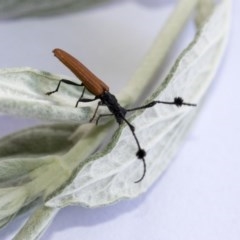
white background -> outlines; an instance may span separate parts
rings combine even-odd
[[[230,38],[224,58],[206,99],[204,106],[182,148],[166,172],[147,193],[136,199],[121,202],[112,206],[96,209],[87,209],[80,207],[67,207],[58,214],[42,239],[48,240],[83,239],[87,240],[104,239],[121,240],[125,239],[140,240],[216,240],[240,240],[240,232],[240,116],[239,112],[240,98],[239,60],[240,50],[240,23],[240,1],[235,1],[233,11],[233,19]],[[51,50],[57,47],[65,49],[79,58],[101,78],[110,85],[113,93],[117,93],[124,85],[131,76],[171,10],[173,6],[174,1],[129,1],[125,0],[112,3],[70,15],[47,18],[31,18],[0,22],[0,68],[9,67],[30,66],[35,68],[57,73],[70,75],[69,71],[53,57]],[[18,129],[38,123],[37,121],[9,116],[0,116],[0,135],[5,135]],[[0,239],[10,239],[20,226],[24,223],[26,215],[19,217],[0,232]],[[189,38],[188,34],[192,33],[190,24],[182,37]]]

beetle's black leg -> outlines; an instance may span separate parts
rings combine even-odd
[[[82,101],[81,100],[83,97],[85,91],[85,87],[84,87],[81,95],[76,103],[75,107],[78,107],[78,103]]]
[[[57,88],[53,91],[47,92],[46,95],[50,95],[58,91],[61,84],[62,83],[63,83],[76,86],[83,86],[82,82],[81,84],[78,84],[69,80],[63,79],[61,79],[58,83]]]
[[[99,115],[96,121],[96,125],[98,125],[99,119],[102,117],[112,116],[115,114],[102,114],[100,115]],[[92,118],[90,121],[91,121],[94,119]],[[94,117],[95,117],[95,116],[94,115]]]
[[[81,102],[90,102],[94,101],[98,99],[98,97],[96,97],[92,99],[84,98],[81,99],[77,101]]]
[[[102,101],[99,101],[97,106],[92,117],[89,121],[90,122],[92,122],[95,117],[100,105],[104,105],[102,103]],[[97,125],[99,119],[101,115],[97,118],[96,125]]]

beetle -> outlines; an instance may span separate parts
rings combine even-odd
[[[152,107],[157,104],[165,104],[174,105],[180,107],[184,105],[189,106],[196,106],[196,104],[187,103],[183,101],[182,97],[175,97],[172,102],[162,101],[153,101],[145,105],[139,107],[128,109],[121,106],[115,96],[109,92],[109,87],[101,80],[96,76],[85,66],[81,62],[65,51],[58,48],[53,50],[54,55],[67,67],[77,76],[82,83],[78,84],[69,80],[65,79],[61,79],[58,84],[55,90],[46,93],[46,95],[50,95],[58,91],[60,87],[61,83],[77,86],[82,86],[83,88],[82,92],[79,98],[76,103],[75,107],[78,107],[79,102],[89,102],[94,101],[99,99],[98,104],[92,118],[90,119],[90,123],[95,117],[98,109],[100,105],[104,105],[108,107],[110,114],[99,115],[96,121],[96,125],[102,116],[108,116],[113,115],[119,125],[126,123],[130,129],[135,140],[138,148],[136,155],[143,163],[143,174],[135,183],[142,181],[145,176],[146,172],[146,162],[145,160],[146,152],[141,146],[137,137],[135,133],[135,128],[125,117],[127,112],[129,112]],[[96,97],[90,99],[84,97],[85,88]]]

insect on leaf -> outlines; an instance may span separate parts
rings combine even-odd
[[[46,206],[57,207],[61,207],[72,204],[77,204],[94,207],[105,205],[127,198],[133,198],[146,191],[165,169],[171,160],[173,156],[201,105],[203,99],[216,71],[225,47],[229,25],[229,17],[230,1],[223,1],[217,5],[212,13],[207,20],[198,31],[194,40],[180,56],[177,60],[171,71],[161,86],[160,86],[149,100],[170,100],[175,96],[181,95],[187,102],[198,103],[199,108],[186,108],[188,107],[177,108],[173,106],[157,106],[145,110],[141,113],[136,113],[132,118],[132,122],[134,126],[138,126],[136,132],[140,142],[143,143],[147,153],[147,174],[143,181],[138,185],[133,182],[141,176],[142,170],[142,166],[135,156],[135,146],[129,143],[133,140],[129,129],[125,128],[121,128],[115,135],[111,144],[102,152],[101,156],[97,155],[92,157],[76,174],[72,182],[62,192],[46,202]],[[70,154],[74,155],[74,151]]]

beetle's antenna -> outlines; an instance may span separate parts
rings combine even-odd
[[[136,183],[140,183],[138,182],[142,181],[145,176],[146,172],[146,162],[144,156],[145,158],[146,154],[145,150],[141,148],[140,144],[137,137],[135,133],[135,127],[123,117],[121,118],[126,122],[130,129],[133,135],[138,147],[138,152],[137,150],[136,157],[137,155],[138,159],[141,159],[143,163],[143,173],[140,179],[136,181],[134,182]]]
[[[180,107],[184,105],[186,106],[190,106],[194,107],[198,105],[195,104],[183,102],[185,101],[180,97],[176,97],[175,96],[174,101],[170,102],[166,101],[153,101],[145,105],[139,107],[128,109],[126,109],[128,113],[129,112],[143,109],[154,107],[153,106],[160,103],[161,104],[174,105],[178,107]]]

